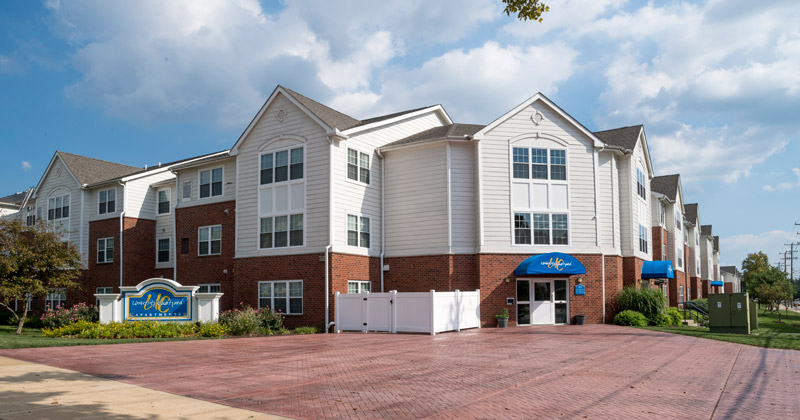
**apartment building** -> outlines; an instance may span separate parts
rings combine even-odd
[[[689,292],[690,299],[702,298],[701,261],[700,239],[701,237],[700,227],[699,208],[697,203],[692,203],[684,205],[685,213],[685,221],[687,246],[685,254],[687,261],[687,275],[689,279]]]
[[[741,283],[742,274],[736,266],[721,266],[720,269],[721,280],[723,281],[724,285],[724,293],[740,293],[745,291],[742,290]]]
[[[515,325],[572,323],[579,314],[595,324],[612,320],[614,296],[625,286],[641,287],[643,262],[670,258],[678,274],[667,290],[672,305],[690,299],[685,259],[691,252],[685,231],[700,224],[696,216],[685,219],[679,176],[654,177],[644,128],[640,125],[593,133],[542,94],[537,94],[485,125],[454,123],[439,104],[360,121],[279,85],[230,149],[145,169],[57,152],[33,194],[34,212],[47,215],[50,223],[61,223],[85,258],[84,291],[59,295],[59,302],[94,301],[91,295],[154,277],[172,278],[185,285],[199,285],[202,291],[224,293],[221,304],[223,311],[242,304],[281,310],[288,326],[327,326],[334,318],[334,293],[481,289],[482,323],[493,326],[495,314],[507,308]]]
[[[719,293],[719,285],[712,284],[715,278],[714,257],[714,253],[712,225],[701,225],[701,278],[703,286],[703,297],[707,297],[708,293]]]

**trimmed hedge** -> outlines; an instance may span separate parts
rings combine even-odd
[[[60,337],[103,339],[136,338],[168,338],[200,336],[205,337],[220,337],[228,333],[228,329],[224,326],[217,323],[196,324],[186,323],[166,323],[137,321],[133,322],[115,322],[104,324],[81,320],[56,328],[42,328],[42,336],[51,338]]]
[[[643,327],[648,325],[648,320],[646,316],[641,313],[637,311],[631,310],[624,310],[616,315],[614,318],[614,323],[618,325],[626,326]]]

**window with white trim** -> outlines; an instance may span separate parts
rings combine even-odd
[[[362,217],[355,215],[347,214],[347,240],[348,246],[370,248],[370,219],[366,217]]]
[[[683,261],[684,253],[682,247],[679,246],[678,250],[677,248],[677,264],[679,267],[683,267]]]
[[[221,254],[221,225],[217,225],[215,226],[204,226],[198,228],[198,255],[202,256],[205,255],[217,255]]]
[[[675,228],[678,230],[682,230],[682,226],[681,228],[682,222],[682,218],[680,213],[676,208],[675,213]]]
[[[662,261],[666,261],[667,259],[667,248],[663,243],[662,245]]]
[[[659,201],[660,217],[660,224],[662,227],[666,226],[666,207],[664,203],[660,202]]]
[[[636,170],[637,176],[637,193],[642,199],[647,200],[646,181],[646,177],[644,173],[643,173],[641,169],[637,168]]]
[[[512,176],[516,179],[538,179],[567,180],[566,155],[566,151],[562,149],[528,148],[514,147],[512,152],[513,160],[513,170]]]
[[[170,213],[170,189],[166,188],[165,189],[161,189],[157,191],[157,197],[158,201],[157,208],[157,215],[168,214]]]
[[[36,223],[36,211],[35,207],[28,207],[27,210],[26,221],[26,225],[29,226],[34,226]]]
[[[366,184],[370,184],[370,156],[367,154],[351,148],[347,149],[348,156],[347,175],[348,179],[358,181]]]
[[[97,241],[97,263],[108,263],[113,262],[114,244],[114,239],[112,236],[107,238],[99,238]]]
[[[170,262],[170,239],[168,238],[157,239],[157,258],[156,263],[165,263]]]
[[[205,198],[219,196],[223,195],[223,168],[219,167],[199,172],[199,191],[200,189],[199,198]]]
[[[528,213],[514,213],[514,244],[531,244],[531,237],[534,245],[569,245],[568,214]],[[531,219],[534,221],[531,226]]]
[[[698,231],[696,228],[695,233],[695,238],[696,246],[699,246],[700,244],[700,236]]]
[[[48,198],[48,220],[56,220],[69,217],[70,199],[70,194],[60,196]]]
[[[54,310],[54,309],[65,306],[66,302],[66,288],[55,288],[50,290],[46,297],[46,308]]]
[[[97,287],[96,290],[96,294],[113,294],[113,287]],[[100,307],[100,299],[96,299],[96,306]]]
[[[643,226],[644,225],[639,224],[639,248],[640,252],[647,253],[648,251],[648,240],[647,227]]]
[[[286,150],[272,151],[261,154],[260,159],[260,185],[276,183],[303,178],[304,151],[303,147],[299,147]]]
[[[287,247],[303,246],[304,229],[303,224],[304,214],[297,214],[293,215],[289,215],[260,218],[259,248],[263,249]]]
[[[354,294],[358,293],[371,292],[371,281],[349,280],[348,283],[348,294]]]
[[[271,308],[273,311],[290,315],[303,313],[303,293],[302,280],[291,280],[287,281],[262,281],[258,283],[259,308]]]
[[[681,303],[685,302],[684,298],[685,300],[684,286],[679,286],[678,302]]]
[[[198,284],[199,288],[197,292],[198,293],[220,293],[221,291],[221,285],[218,283],[214,284]]]
[[[115,212],[115,204],[116,188],[100,191],[99,194],[98,214],[102,214],[111,213]]]
[[[192,187],[191,180],[187,180],[182,183],[182,201],[188,201],[191,199],[191,195]]]

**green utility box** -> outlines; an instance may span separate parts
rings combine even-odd
[[[727,333],[750,334],[751,328],[751,314],[755,315],[755,311],[751,311],[751,304],[747,293],[728,293],[726,294],[709,294],[708,298],[709,312],[709,330],[713,333]]]

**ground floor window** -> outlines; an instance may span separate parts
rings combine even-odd
[[[349,280],[348,283],[348,293],[351,294],[367,292],[371,292],[371,281],[367,281]]]
[[[200,284],[197,293],[220,293],[221,291],[221,285],[217,283],[218,284]]]
[[[97,287],[96,290],[96,294],[113,294],[113,287]],[[100,307],[100,300],[96,298],[96,306]]]
[[[46,309],[55,309],[59,307],[63,307],[66,302],[66,288],[57,288],[50,290],[46,297]]]
[[[678,297],[678,302],[683,304],[685,295],[684,294],[684,286],[679,286]]]
[[[650,280],[648,279],[642,279],[641,282],[641,287],[642,289],[651,290]]]
[[[271,307],[274,311],[286,314],[303,314],[303,293],[302,280],[288,280],[286,281],[263,281],[258,283],[259,303],[259,308]]]

